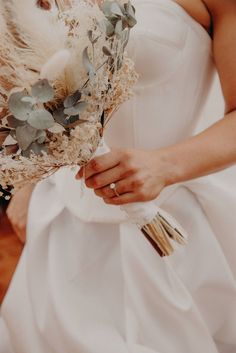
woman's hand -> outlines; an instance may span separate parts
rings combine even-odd
[[[117,149],[93,159],[88,164],[83,170],[81,169],[77,176],[79,180],[84,174],[87,187],[93,188],[97,196],[102,197],[107,204],[119,205],[136,202],[147,201],[155,199],[166,185],[167,181],[166,175],[167,175],[166,163],[162,159],[160,151],[128,150]],[[116,187],[116,190],[120,196],[116,195],[114,190],[110,188],[110,183],[115,183]]]
[[[34,187],[34,185],[30,184],[20,190],[13,196],[7,210],[7,215],[17,236],[23,242],[21,243],[25,243],[26,239],[26,229],[28,213],[29,204],[30,200]]]

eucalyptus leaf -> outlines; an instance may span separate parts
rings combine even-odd
[[[109,38],[110,37],[113,35],[114,35],[114,31],[115,29],[113,25],[108,19],[104,19],[104,21],[102,21],[100,25],[103,31],[105,28],[106,34]]]
[[[128,14],[129,15],[135,18],[135,14],[136,10],[135,12],[135,7],[132,5],[130,1],[128,3],[124,4],[124,8],[125,10]]]
[[[83,52],[83,63],[87,72],[87,75],[88,73],[90,79],[93,80],[96,74],[95,68],[94,67],[89,58],[88,49],[88,47],[86,47]]]
[[[28,123],[33,127],[40,130],[48,129],[54,125],[54,120],[52,114],[45,109],[37,109],[39,110],[32,111],[28,120]]]
[[[68,108],[64,110],[64,113],[69,116],[74,116],[79,114],[84,111],[88,104],[85,102],[80,102],[78,103],[72,107]]]
[[[93,43],[93,31],[92,30],[88,30],[88,31],[87,35],[88,33],[88,37],[91,43]]]
[[[37,82],[32,86],[32,90],[31,92],[33,97],[35,97],[39,102],[44,103],[45,103],[53,99],[55,93],[53,88],[49,83],[47,79],[42,79]]]
[[[82,95],[81,92],[79,90],[75,91],[72,95],[70,95],[65,99],[64,103],[64,107],[67,108],[71,107],[77,103],[81,98]]]
[[[60,108],[56,110],[53,113],[54,120],[59,124],[63,125],[64,127],[66,124],[67,115],[64,112],[64,108]]]
[[[137,21],[135,17],[129,15],[128,17],[127,15],[127,21],[129,28],[133,28],[137,23]]]
[[[42,155],[43,152],[47,153],[48,151],[47,147],[42,144],[36,143],[38,142],[33,142],[26,150],[22,152],[22,155],[27,158],[29,158],[32,152],[36,155]]]
[[[16,139],[18,143],[20,148],[24,151],[25,150],[30,146],[32,142],[34,142],[36,137],[37,131],[36,129],[28,125],[24,125],[16,128]]]
[[[112,56],[112,54],[110,50],[105,46],[104,45],[102,49],[103,53],[107,56]]]
[[[101,8],[105,16],[110,16],[111,14],[111,2],[109,1],[105,1],[102,6]]]
[[[12,93],[9,98],[8,104],[10,112],[14,115],[15,118],[21,121],[27,121],[31,112],[32,112],[32,107],[31,103],[27,102],[23,102],[22,99],[23,98],[27,96],[27,92],[26,90],[22,90],[24,91]]]
[[[54,118],[57,123],[61,125],[65,128],[70,128],[76,126],[80,121],[80,119],[79,115],[72,115],[68,117],[69,116],[64,113],[64,108],[60,108],[53,112],[53,114]]]
[[[125,13],[126,21],[128,25],[130,28],[134,27],[137,23],[137,21],[135,17],[135,9],[132,5],[131,2],[127,2],[129,3],[124,4]]]
[[[124,47],[124,50],[127,45],[129,41],[130,33],[130,29],[127,29],[123,31],[122,33],[122,37],[123,49]]]
[[[121,20],[117,22],[115,28],[115,32],[118,37],[121,37],[123,29],[123,25],[122,20]]]
[[[35,140],[40,144],[44,143],[46,139],[47,134],[46,133],[44,130],[38,130],[36,136]]]
[[[123,14],[119,5],[116,1],[112,2],[110,4],[110,11],[111,13],[116,15],[123,16]]]
[[[62,108],[59,108],[54,111],[53,112],[53,117],[55,121],[59,124],[63,126],[66,126],[67,122],[66,120],[67,116],[64,112],[64,107],[60,107]]]

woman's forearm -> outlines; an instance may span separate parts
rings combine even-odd
[[[225,117],[201,133],[180,143],[161,150],[163,161],[166,167],[166,184],[169,185],[203,176],[209,174],[219,171],[236,163],[236,111],[233,111],[225,116]]]
[[[134,202],[149,201],[154,199],[158,196],[165,186],[192,179],[218,171],[231,165],[236,163],[236,112],[230,114],[203,132],[180,143],[166,148],[155,150],[149,150],[123,149],[113,150],[105,155],[96,157],[87,164],[84,171],[82,169],[77,177],[81,178],[84,174],[87,187],[94,189],[96,195],[103,198],[106,203],[116,205],[121,205]],[[117,194],[110,187],[111,183],[115,183]]]

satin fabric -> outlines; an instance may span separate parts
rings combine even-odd
[[[0,337],[4,337],[0,344],[0,353],[59,353],[70,352],[93,353],[236,353],[236,262],[235,258],[236,240],[236,201],[235,168],[230,168],[223,172],[166,188],[156,200],[157,205],[173,215],[189,234],[189,244],[185,247],[178,247],[173,256],[164,259],[160,258],[138,229],[118,207],[106,205],[89,190],[84,190],[82,196],[80,183],[74,180],[74,172],[65,169],[37,186],[31,199],[26,247],[3,305],[1,314]],[[135,0],[138,24],[132,35],[129,49],[140,75],[134,98],[122,107],[108,129],[106,137],[110,146],[117,146],[148,149],[164,147],[182,140],[193,134],[200,118],[215,71],[212,55],[210,38],[203,28],[188,15],[179,5],[169,0]]]

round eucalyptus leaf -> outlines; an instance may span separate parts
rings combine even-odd
[[[53,88],[49,83],[47,79],[42,79],[35,83],[32,87],[32,92],[31,90],[32,96],[36,98],[38,102],[45,103],[53,99],[55,93]]]
[[[78,89],[77,91],[67,97],[64,102],[64,107],[67,108],[71,107],[77,103],[81,98],[82,95],[80,91]]]
[[[88,104],[85,102],[80,102],[78,103],[72,107],[65,109],[64,112],[67,116],[74,116],[79,114],[84,111]]]
[[[16,128],[16,139],[18,143],[20,148],[24,151],[25,150],[29,147],[31,143],[35,141],[36,133],[37,135],[37,130],[34,128],[28,125],[24,125]]]
[[[54,124],[54,120],[52,114],[45,109],[37,109],[39,110],[32,111],[28,120],[28,123],[33,127],[39,130],[44,130],[49,128],[53,126]]]
[[[27,121],[29,116],[32,111],[32,104],[28,102],[23,102],[22,99],[23,98],[27,96],[27,93],[24,89],[24,91],[12,93],[9,98],[8,104],[10,112],[14,115],[15,118],[21,121]]]

